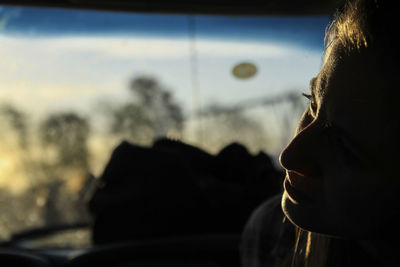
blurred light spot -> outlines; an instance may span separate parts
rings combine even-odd
[[[244,62],[234,66],[234,67],[232,70],[233,75],[237,78],[242,79],[247,79],[253,77],[257,72],[257,67],[252,63],[248,62]]]

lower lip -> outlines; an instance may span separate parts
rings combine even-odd
[[[285,192],[289,195],[290,199],[297,203],[309,202],[308,203],[313,202],[313,200],[304,193],[299,191],[292,186],[287,178],[285,178],[284,182],[284,186]]]

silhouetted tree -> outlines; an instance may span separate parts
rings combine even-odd
[[[10,104],[1,104],[0,109],[0,120],[3,137],[2,141],[11,167],[5,175],[12,178],[4,187],[0,187],[0,206],[4,212],[0,224],[0,239],[10,234],[32,227],[71,222],[85,219],[83,204],[79,197],[80,183],[84,184],[89,168],[89,153],[87,143],[90,131],[87,119],[73,112],[68,112],[48,115],[40,124],[39,128],[35,128],[27,113]],[[76,185],[74,189],[70,189],[72,183]]]
[[[159,137],[167,136],[172,134],[176,136],[180,135],[183,127],[184,117],[181,107],[176,103],[172,94],[169,90],[160,84],[155,78],[146,76],[134,78],[130,83],[129,89],[132,94],[132,99],[127,103],[121,106],[111,108],[111,132],[122,137],[141,143],[148,143]]]
[[[215,145],[220,139],[224,145],[228,141],[240,141],[248,146],[252,149],[257,148],[261,148],[272,153],[279,152],[292,138],[295,127],[305,108],[304,98],[296,91],[292,91],[273,96],[261,97],[244,100],[232,106],[227,106],[219,104],[213,104],[206,107],[197,114],[197,123],[200,132],[207,133],[207,140],[202,133],[197,139],[203,140],[198,143],[208,146],[212,143],[211,147],[215,147]],[[257,113],[251,113],[257,109]],[[222,136],[225,135],[225,141]]]
[[[133,103],[129,103],[114,109],[112,112],[111,133],[115,134],[120,135],[136,140],[145,140],[148,138],[153,136],[154,132],[154,125],[152,118],[145,111],[143,107],[137,104]]]
[[[260,146],[268,142],[268,136],[257,118],[253,118],[245,114],[245,110],[232,107],[227,107],[217,104],[213,104],[203,109],[203,110],[198,119],[201,119],[201,128],[200,130],[207,134],[201,142],[204,147],[214,150],[218,150],[230,143],[235,142],[239,142],[250,148],[252,150],[256,150],[260,149]]]
[[[27,118],[26,114],[21,111],[15,107],[9,104],[5,104],[0,107],[0,113],[4,116],[18,136],[19,145],[22,149],[26,149],[28,145],[28,135]]]
[[[45,178],[42,185],[45,189],[46,195],[46,200],[43,206],[43,214],[46,224],[52,224],[70,222],[75,220],[79,220],[84,218],[82,211],[77,209],[78,205],[83,205],[79,198],[79,188],[72,190],[68,190],[68,185],[71,181],[83,184],[89,172],[89,151],[87,142],[90,134],[90,128],[88,120],[80,115],[73,112],[64,112],[50,115],[40,124],[39,133],[42,144],[49,153],[39,163],[39,170]],[[51,160],[53,156],[56,160]]]
[[[78,167],[85,169],[88,169],[88,162],[89,154],[87,144],[87,142],[90,130],[88,121],[79,115],[72,112],[65,112],[67,113],[62,113],[50,115],[40,126],[40,136],[43,144],[53,148],[56,152],[58,164],[63,166]]]

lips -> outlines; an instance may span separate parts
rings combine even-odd
[[[313,196],[317,195],[317,186],[318,182],[314,179],[306,176],[301,175],[298,173],[292,171],[288,171],[284,183],[284,188],[286,192],[289,196],[291,198],[296,202],[308,202],[313,201]]]

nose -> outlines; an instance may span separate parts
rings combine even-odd
[[[280,155],[279,160],[282,167],[288,171],[294,172],[302,176],[308,176],[312,173],[316,171],[316,167],[320,161],[320,159],[323,155],[322,156],[321,150],[323,146],[321,132],[318,125],[318,121],[315,121],[303,128],[301,127],[302,123],[301,120],[298,129],[294,137],[288,145],[283,150]]]

